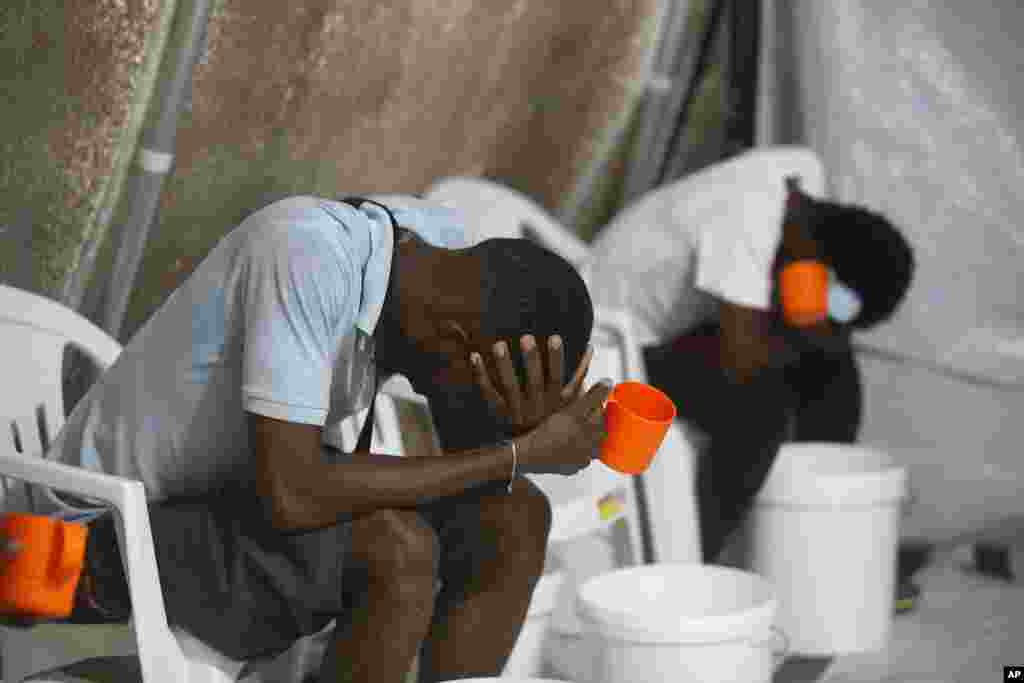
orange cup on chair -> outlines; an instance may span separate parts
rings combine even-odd
[[[6,554],[0,562],[0,613],[41,618],[65,618],[72,612],[75,591],[83,568],[87,534],[86,526],[40,515],[12,513],[0,516],[0,534],[10,543],[16,544],[16,552]]]
[[[605,409],[605,424],[608,435],[602,445],[600,460],[609,467],[619,472],[629,474],[639,474],[646,470],[662,442],[676,414],[676,406],[664,393],[647,384],[629,381],[618,384],[609,395]]]
[[[808,326],[816,324],[826,319],[828,314],[828,298],[829,274],[825,264],[814,260],[799,260],[786,265],[779,274],[780,296],[784,319],[795,326]]]

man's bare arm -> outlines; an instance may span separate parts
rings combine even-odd
[[[251,443],[255,458],[257,491],[265,503],[275,526],[284,531],[298,531],[323,527],[364,515],[379,509],[413,507],[493,481],[507,479],[511,474],[513,461],[511,447],[503,445],[447,455],[443,458],[429,457],[398,457],[367,453],[353,453],[337,464],[327,462],[322,456],[321,427],[287,422],[249,413],[248,418]]]
[[[732,381],[739,383],[745,383],[766,368],[780,365],[789,350],[771,333],[769,313],[727,302],[719,301],[720,352],[723,369]]]

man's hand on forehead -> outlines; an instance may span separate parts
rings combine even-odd
[[[564,349],[560,336],[554,335],[546,339],[547,360],[545,364],[541,345],[532,335],[523,335],[519,341],[526,370],[526,388],[522,387],[514,366],[511,350],[506,341],[498,341],[491,350],[493,364],[497,371],[498,381],[493,381],[483,358],[475,352],[470,357],[478,387],[493,412],[507,421],[517,433],[529,431],[576,399],[581,393],[583,381],[589,368],[592,350],[589,346],[569,383],[563,386],[564,366]]]

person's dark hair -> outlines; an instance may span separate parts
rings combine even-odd
[[[486,335],[509,340],[520,381],[525,381],[525,369],[518,342],[522,334],[533,334],[542,345],[549,336],[557,334],[562,337],[565,361],[563,383],[569,380],[582,358],[591,337],[594,316],[592,300],[583,279],[574,267],[559,255],[526,239],[492,238],[474,246],[471,250],[482,260],[482,277],[483,309],[482,328]]]
[[[851,323],[851,327],[858,329],[870,328],[889,319],[903,301],[912,281],[915,265],[913,250],[900,231],[881,215],[857,206],[812,200],[814,218],[811,224],[812,233],[840,280],[860,294],[864,303],[861,312]]]
[[[569,380],[581,360],[591,336],[593,325],[593,308],[591,299],[583,280],[572,266],[559,256],[528,240],[499,238],[487,240],[471,248],[482,261],[483,318],[480,324],[484,333],[495,338],[502,338],[512,343],[512,355],[521,382],[527,379],[518,340],[522,334],[531,333],[542,343],[549,336],[557,333],[563,338],[565,359],[563,383]],[[486,404],[476,391],[456,388],[427,387],[427,393],[433,418],[443,449],[456,452],[481,447],[514,436],[508,424],[491,413]]]

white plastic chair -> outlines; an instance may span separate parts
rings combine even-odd
[[[548,495],[554,509],[550,543],[560,543],[591,534],[608,528],[620,520],[624,520],[628,524],[630,544],[629,563],[642,563],[645,554],[640,511],[637,500],[636,480],[630,476],[618,473],[597,461],[577,476],[567,477],[555,475],[530,475],[532,480]],[[585,387],[589,387],[602,378],[609,378],[617,383],[628,379],[643,381],[644,371],[639,349],[634,343],[629,316],[625,312],[605,309],[596,309],[592,341],[594,353]]]
[[[496,237],[520,238],[525,237],[534,239],[561,256],[577,267],[585,261],[589,252],[587,244],[563,226],[528,196],[502,185],[482,178],[468,177],[451,177],[442,179],[431,186],[425,194],[425,198],[448,205],[464,214],[469,221],[470,242],[474,243]]]
[[[423,430],[419,427],[433,424],[427,398],[416,393],[404,377],[397,375],[383,382],[378,389],[371,443],[372,453],[399,456],[405,455],[409,448],[407,441],[413,444],[413,448],[422,444],[436,452],[440,451],[440,440],[432,428]],[[364,409],[342,420],[338,424],[327,426],[324,441],[346,453],[351,453],[356,447],[359,435],[370,408]],[[410,412],[419,412],[418,420],[410,420]],[[410,434],[410,430],[415,430],[417,434]]]
[[[394,399],[382,389],[376,400],[374,424],[371,443],[371,452],[399,456],[404,455],[406,449],[401,434],[401,429]],[[368,407],[343,420],[337,425],[330,428],[332,434],[325,439],[346,453],[353,452],[358,441],[359,432],[368,413]]]
[[[104,370],[120,355],[120,345],[80,315],[46,298],[0,284],[0,337],[3,341],[3,352],[0,356],[0,377],[4,377],[4,390],[0,392],[0,479],[3,483],[4,509],[34,509],[33,496],[26,494],[26,485],[10,485],[9,478],[28,485],[62,507],[67,507],[52,494],[52,489],[103,502],[116,510],[119,541],[134,609],[130,625],[113,628],[48,623],[31,629],[2,629],[4,676],[5,683],[17,683],[27,678],[39,682],[60,680],[60,675],[41,673],[101,655],[137,653],[144,683],[227,683],[235,680],[245,664],[221,655],[182,630],[172,630],[167,623],[151,535],[145,492],[141,482],[94,472],[47,460],[44,456],[49,439],[63,426],[64,409],[61,376],[63,352],[68,345],[78,348]],[[104,628],[105,637],[99,640],[89,635]],[[96,650],[99,641],[116,652]]]

